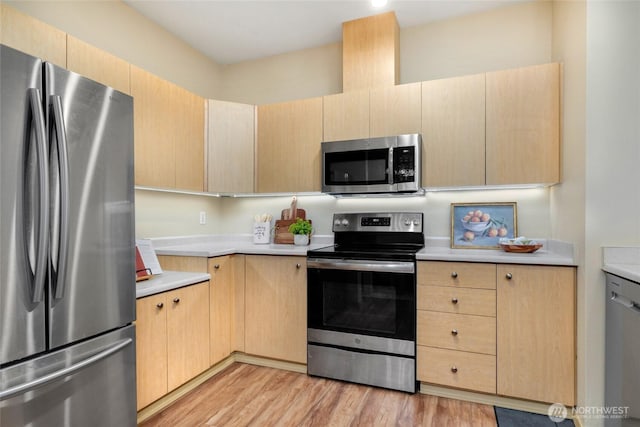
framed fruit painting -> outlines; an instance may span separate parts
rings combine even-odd
[[[517,234],[517,207],[515,202],[499,202],[495,203],[451,203],[451,248],[499,249],[499,238],[515,238]]]

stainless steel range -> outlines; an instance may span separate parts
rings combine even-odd
[[[415,393],[416,389],[416,344],[416,253],[424,246],[423,213],[352,213],[334,214],[333,225],[335,245],[310,251],[307,260],[308,282],[308,374]]]

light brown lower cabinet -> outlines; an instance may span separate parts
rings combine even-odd
[[[423,261],[418,263],[417,340],[417,379],[423,382],[542,402],[575,405],[576,332],[575,325],[575,289],[576,271],[575,267]],[[474,266],[479,271],[474,275]]]
[[[562,403],[568,406],[575,406],[575,363],[576,359],[575,322],[575,281],[576,269],[571,267],[534,266],[518,265],[497,265],[497,394],[552,403]]]
[[[285,256],[246,255],[245,286],[245,352],[249,354],[299,363],[306,363],[307,301],[306,272],[306,261],[305,257]]]
[[[228,357],[232,351],[233,306],[234,294],[234,281],[233,256],[223,256],[219,257],[209,258],[208,263],[211,277],[210,296],[210,364],[213,365]]]
[[[143,408],[196,376],[209,368],[209,281],[138,299],[136,303],[137,316],[136,325],[136,363],[137,385],[137,410]]]

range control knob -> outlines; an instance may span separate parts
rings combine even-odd
[[[410,226],[412,223],[410,219],[405,219],[404,224],[406,226]]]
[[[349,224],[349,220],[345,218],[341,220],[341,225],[345,227],[347,227]]]
[[[342,224],[341,223],[340,219],[335,219],[334,222],[334,226],[336,227],[338,227]]]
[[[418,226],[420,225],[420,220],[416,219],[414,220],[413,221],[413,225]]]

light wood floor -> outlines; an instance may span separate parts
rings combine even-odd
[[[293,372],[238,363],[234,363],[163,411],[141,424],[142,427],[211,426],[233,427],[238,426],[383,426],[496,427],[494,407],[421,394],[410,394],[342,382],[316,378]]]

